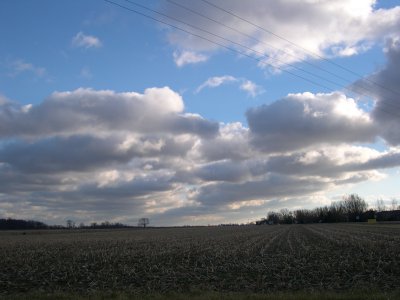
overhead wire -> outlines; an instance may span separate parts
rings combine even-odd
[[[225,24],[208,16],[190,8],[175,1],[171,0],[165,0],[168,2],[174,4],[174,5],[206,19],[212,22],[229,29],[244,36],[264,45],[268,47],[284,53],[294,58],[298,61],[304,63],[329,74],[335,77],[344,81],[349,81],[348,79],[343,77],[323,68],[304,59],[302,59],[293,54],[286,50],[275,46],[270,44],[251,35],[241,31],[231,26]]]
[[[210,35],[214,36],[227,42],[243,48],[250,51],[254,52],[262,57],[269,58],[266,54],[260,51],[254,49],[250,47],[221,36],[210,31],[188,23],[163,13],[150,8],[133,1],[129,0],[124,0],[127,2],[162,16],[185,25],[191,27],[196,30],[201,31]],[[288,66],[307,74],[335,85],[339,87],[343,86],[332,80],[322,77],[304,69],[293,64],[283,62],[281,59],[276,58],[272,58],[272,60],[282,63],[282,65]],[[267,63],[271,66],[277,68],[273,64]],[[264,60],[260,62],[265,63]],[[281,70],[283,68],[278,68]]]
[[[332,88],[315,81],[303,76],[292,72],[286,69],[271,64],[262,59],[252,56],[245,52],[243,52],[216,41],[178,26],[144,13],[140,11],[134,9],[120,4],[120,3],[109,0],[103,0],[109,3],[120,7],[124,9],[152,20],[168,26],[204,40],[213,44],[221,47],[233,52],[266,64],[278,69],[295,77],[299,78],[312,84],[323,88],[330,92],[333,90]],[[135,5],[144,9],[155,13],[164,17],[206,33],[226,41],[240,46],[246,49],[254,51],[254,49],[248,47],[241,44],[222,37],[211,32],[205,30],[164,14],[145,6],[129,0],[124,0],[127,2]],[[393,111],[388,111],[381,107],[379,109],[389,114],[393,114]],[[317,75],[313,75],[321,79],[326,80],[321,77]],[[337,83],[334,84],[338,85]]]
[[[155,10],[143,5],[133,1],[129,0],[124,0],[124,1],[137,6],[141,8],[152,12],[174,21],[185,25],[194,29],[205,33],[218,38],[227,42],[230,44],[233,44],[258,54],[262,57],[268,57],[263,53],[252,48],[234,41],[226,38],[214,33],[183,21],[176,18]],[[270,63],[266,62],[262,59],[259,59],[244,52],[235,49],[231,47],[227,46],[206,38],[205,37],[183,29],[177,26],[172,26],[177,29],[206,40],[210,42],[218,45],[242,55],[249,57],[258,61],[285,72],[314,84],[327,90],[332,90],[332,88],[322,84],[309,79],[305,77],[289,71],[279,66],[275,66]],[[274,58],[272,59],[281,62],[285,65],[290,66],[307,74],[326,81],[330,83],[341,87],[341,85],[335,82],[317,75],[313,73],[291,64],[285,63],[278,59]],[[171,26],[171,24],[164,21],[163,23]],[[104,0],[108,2],[113,2],[111,1]],[[120,6],[126,8],[126,7],[119,5]],[[159,19],[155,19],[156,21]]]
[[[211,2],[207,0],[200,0],[207,4],[247,23],[282,40],[283,40],[296,47],[300,49],[304,52],[319,59],[323,60],[350,73],[358,77],[358,80],[364,80],[361,83],[357,82],[353,83],[354,87],[369,92],[374,90],[374,89],[365,85],[365,83],[376,86],[380,88],[382,92],[386,93],[385,100],[391,100],[385,104],[396,108],[400,108],[398,101],[392,98],[393,95],[400,96],[400,92],[387,87],[371,79],[349,69],[335,62],[328,58],[322,56],[299,45],[280,35],[273,32],[238,15]],[[346,87],[346,90],[363,96],[372,97],[367,93],[365,93]],[[388,92],[392,92],[392,96],[389,98],[388,96]]]
[[[243,48],[258,54],[261,57],[270,58],[264,53],[260,51],[254,49],[250,47],[234,41],[199,27],[188,23],[184,21],[155,10],[131,0],[124,0],[127,2],[134,5],[162,16],[179,23],[183,24],[192,28],[196,30],[201,31],[210,35],[214,36],[227,42]],[[338,87],[346,90],[353,93],[354,91],[344,85],[330,79],[321,76],[290,63],[283,62],[281,59],[276,58],[272,58],[272,60],[282,63],[283,66],[288,66],[292,68],[321,80],[325,81]],[[279,67],[270,63],[265,62],[264,60],[260,60],[260,62],[269,65],[274,68],[283,71],[288,71],[286,69]],[[318,83],[319,86],[332,91],[332,88],[325,85]],[[363,96],[369,96],[371,95],[365,94]]]
[[[210,21],[233,31],[253,40],[263,44],[269,47],[280,51],[285,53],[294,58],[298,61],[309,65],[315,68],[333,76],[346,82],[346,84],[349,84],[349,79],[345,78],[308,61],[298,57],[292,54],[284,49],[279,48],[269,44],[255,37],[223,23],[199,12],[192,9],[175,1],[171,0],[165,0],[174,5]],[[368,97],[372,97],[370,96],[371,91],[365,86],[358,83],[353,83],[353,86],[358,90],[355,90],[347,85],[346,86],[337,82],[312,73],[294,65],[290,63],[284,63],[281,65],[289,66],[293,68],[323,80],[333,84],[349,92]],[[263,56],[268,57],[268,56],[261,52],[255,50],[251,48],[251,50],[260,54]],[[241,44],[239,45],[248,49],[251,47],[244,46]],[[278,58],[274,60],[281,62]],[[235,44],[240,44],[236,42],[232,42]],[[389,105],[394,105],[393,103],[389,103]],[[364,92],[359,91],[363,90]],[[129,0],[125,0],[129,2]]]
[[[263,27],[242,17],[235,13],[213,3],[208,0],[199,0],[213,7],[245,22],[271,35],[275,36],[275,37],[284,41],[302,50],[302,51],[327,62],[328,63],[333,65],[347,72],[365,80],[372,84],[384,89],[390,91],[395,94],[400,95],[400,92],[387,87],[368,78],[364,78],[364,76],[340,64],[333,61],[332,60],[312,51],[274,32]]]
[[[190,12],[238,33],[242,35],[264,44],[270,47],[281,51],[286,53],[293,57],[297,58],[298,61],[305,63],[336,77],[344,81],[348,84],[349,80],[330,71],[316,65],[303,59],[299,59],[294,55],[283,49],[273,46],[250,35],[225,24],[210,17],[196,11],[172,0],[166,0],[166,1],[175,5]],[[348,86],[343,85],[334,81],[318,75],[312,73],[294,65],[290,63],[283,63],[283,65],[289,66],[293,68],[318,78],[335,85],[351,93],[354,93],[359,95],[373,98],[375,96],[370,94],[375,89],[370,89],[362,83],[356,82],[352,84],[353,88]],[[231,42],[240,46],[258,53],[263,56],[268,57],[268,56],[260,52],[236,42]],[[367,78],[363,78],[362,75],[352,72],[352,73],[361,77],[361,78],[369,83],[374,83],[374,82]],[[400,108],[397,103],[388,102],[385,104],[396,108]],[[226,12],[229,13],[229,12],[206,0],[202,1],[216,7],[217,7]],[[314,54],[319,57],[336,65],[336,63],[317,54]],[[232,13],[232,15],[246,21],[245,19]],[[284,40],[296,45],[296,44],[282,37]],[[300,46],[299,47],[313,54],[312,52]],[[281,37],[271,31],[266,32],[271,33],[279,37]],[[249,22],[251,25],[259,27],[258,25]],[[384,86],[375,83],[378,86],[382,87]],[[387,95],[384,100],[388,100]],[[278,59],[274,59],[277,61],[282,61]],[[130,0],[125,1],[131,2]],[[361,90],[365,92],[359,91]]]

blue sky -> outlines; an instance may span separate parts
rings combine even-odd
[[[134,224],[139,217],[149,217],[154,225],[197,224],[244,222],[261,218],[270,210],[328,205],[349,193],[358,193],[372,205],[378,198],[388,203],[400,197],[396,184],[399,178],[400,152],[399,100],[400,24],[400,1],[259,1],[211,1],[214,6],[202,1],[138,1],[113,0],[114,4],[98,0],[76,1],[37,1],[5,0],[0,3],[0,175],[0,217],[23,217],[61,224],[71,217],[78,222],[117,221]],[[206,38],[202,39],[133,13],[130,8]],[[165,14],[189,25],[166,19]],[[242,20],[218,8],[237,14]],[[144,9],[143,5],[164,15]]]

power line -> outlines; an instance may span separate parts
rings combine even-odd
[[[212,40],[208,38],[189,31],[183,28],[153,17],[131,8],[127,7],[115,2],[108,0],[103,0],[105,1],[118,6],[122,8],[130,11],[147,18],[163,24],[179,30],[186,33],[204,40],[219,46],[236,53],[260,62],[264,62],[263,60],[250,55],[246,53],[220,43]],[[331,91],[332,89],[324,85],[302,76],[284,69],[277,67],[279,69],[284,72],[320,87],[324,88],[328,91]],[[271,64],[268,65],[272,66]]]
[[[253,36],[236,29],[212,18],[190,8],[172,0],[165,0],[168,2],[174,4],[174,5],[192,13],[231,30],[249,38],[253,40],[264,44],[271,48],[276,49],[298,59],[301,62],[310,65],[315,68],[321,70],[342,80],[349,84],[348,82],[349,80],[330,71],[316,65],[303,59],[299,59],[294,55],[286,51],[274,46],[267,43]],[[366,91],[366,93],[361,92],[360,90],[356,91],[347,86],[341,84],[337,82],[318,75],[312,73],[289,63],[283,63],[283,65],[289,66],[305,73],[326,81],[352,93],[355,93],[363,96],[372,97],[369,93],[373,90],[369,90],[366,86],[355,83],[354,86],[359,89]],[[269,57],[263,53],[255,50],[242,44],[223,38],[224,39],[228,41],[262,55],[263,57]],[[182,21],[176,20],[186,25],[188,24]],[[192,25],[189,25],[197,29],[199,28]],[[211,32],[200,29],[201,30],[209,33]],[[281,62],[278,58],[274,60]],[[390,105],[395,105],[397,104],[387,103]],[[223,37],[218,35],[219,39]],[[127,0],[125,1],[132,2]]]
[[[243,18],[232,12],[225,9],[206,0],[200,0],[207,4],[233,16],[272,35],[285,41],[301,49],[305,52],[330,63],[343,69],[350,73],[355,75],[359,77],[363,80],[371,85],[379,86],[382,90],[383,88],[382,92],[386,92],[384,99],[389,100],[386,104],[393,107],[398,108],[400,107],[395,99],[391,97],[389,99],[387,92],[392,92],[392,94],[400,95],[400,93],[394,90],[384,86],[351,70],[340,65],[327,58],[323,57],[318,54],[311,51],[281,36],[254,23]],[[368,92],[366,93],[358,91],[350,89],[352,88],[342,86],[335,82],[335,84],[343,88],[348,91],[364,96],[371,97],[368,93],[374,90],[372,86],[369,87],[363,84],[356,82],[353,85],[354,87]],[[336,77],[339,77],[343,80],[347,80],[340,76],[333,75]],[[335,73],[329,71],[323,70],[328,73],[333,74]],[[299,61],[305,62],[303,59]],[[174,2],[170,0],[166,1]],[[324,69],[322,68],[316,67],[320,69]],[[283,52],[288,52],[283,50]]]
[[[247,46],[223,37],[219,35],[209,31],[183,21],[176,18],[160,12],[138,3],[130,0],[124,0],[129,3],[137,6],[141,8],[152,12],[179,23],[183,24],[196,30],[201,31],[210,35],[216,37],[229,43],[233,44],[258,54],[262,57],[269,58],[265,54],[252,48]],[[242,55],[255,59],[260,62],[264,63],[282,71],[312,83],[318,86],[328,90],[332,90],[332,88],[316,82],[300,75],[296,74],[278,66],[275,66],[269,63],[262,59],[258,59],[245,53],[232,48],[225,45],[222,45],[225,48],[235,52]],[[285,63],[278,59],[273,59],[280,62],[281,62],[285,65],[293,67],[293,68],[320,79],[325,80],[325,81],[338,86],[343,88],[343,86],[333,81],[320,76],[296,66],[291,64]],[[205,39],[204,36],[197,35],[193,33],[178,27],[174,26],[176,28],[192,35]],[[216,42],[208,39],[212,43],[222,46]],[[169,23],[162,22],[165,24],[170,25]],[[124,6],[118,5],[122,7]]]
[[[331,60],[305,48],[299,45],[284,37],[273,32],[238,15],[207,0],[200,0],[203,2],[217,9],[237,18],[251,25],[284,41],[292,45],[313,56],[323,60],[347,72],[365,80],[373,84],[386,90],[390,91],[395,94],[400,95],[400,92],[384,86],[368,78],[364,78],[364,76]]]
[[[156,18],[139,11],[110,0],[104,0],[104,1],[122,8],[144,17],[168,26],[172,28],[176,29],[214,44],[224,48],[233,52],[247,57],[255,60],[261,62],[265,63],[263,60],[236,49],[220,43],[203,36],[190,31],[178,26]],[[323,88],[327,90],[328,92],[332,92],[332,89],[326,86],[315,81],[282,68],[276,66],[276,68],[293,76],[299,78],[312,84]],[[147,10],[152,11],[159,14],[159,15],[163,15],[170,19],[174,19],[140,4],[127,0],[125,1],[143,8]],[[393,114],[393,111],[388,111],[379,106],[379,109],[389,114]],[[195,28],[189,24],[185,23],[175,19],[176,21],[184,24],[193,28]],[[210,32],[209,32],[209,34],[220,37]],[[199,28],[198,30],[205,32],[207,32]],[[219,37],[222,39],[232,42],[232,41]],[[271,66],[272,64],[266,63]]]
[[[181,4],[176,2],[172,0],[166,0],[166,1],[175,5],[194,14],[195,14],[215,23],[220,25],[253,40],[254,41],[261,43],[269,47],[270,48],[283,52],[290,56],[295,58],[299,61],[303,63],[307,64],[313,67],[329,74],[333,76],[346,82],[350,80],[343,77],[323,68],[306,60],[297,57],[293,54],[288,51],[279,48],[257,38],[249,34],[243,32],[231,26],[225,24],[208,16],[201,13]]]
[[[256,53],[262,57],[268,58],[268,56],[263,53],[252,48],[221,36],[219,35],[186,22],[157,11],[135,2],[130,0],[124,0],[127,2],[140,7],[177,22],[193,28],[226,41],[230,43],[246,49],[255,53]],[[338,86],[343,88],[343,86],[329,79],[320,76],[308,71],[289,63],[285,63],[281,60],[273,57],[273,60],[280,62],[284,65],[289,66],[293,68],[315,77],[319,79],[325,80],[325,81]],[[273,67],[275,67],[272,64],[266,63]],[[260,60],[260,61],[265,63],[264,61]],[[280,67],[279,69],[283,71]],[[327,86],[326,88],[330,89]]]
[[[270,58],[262,52],[254,49],[250,47],[226,38],[222,36],[188,23],[166,14],[150,8],[146,6],[130,0],[124,0],[129,3],[137,6],[141,8],[152,12],[169,19],[174,21],[185,25],[213,36],[228,42],[228,43],[236,45],[252,52],[256,53],[262,57]],[[352,93],[354,91],[347,87],[330,79],[321,76],[292,64],[283,62],[282,60],[273,57],[273,60],[280,62],[285,66],[289,66],[300,71],[304,73],[312,76],[318,79],[323,80],[338,87],[348,91]],[[275,66],[262,60],[257,60],[263,63],[267,64],[273,67],[291,74],[292,73],[280,67]],[[322,84],[313,82],[315,84],[328,90],[333,89]],[[358,94],[364,95],[369,97],[369,95],[358,92]],[[304,76],[299,77],[304,79]]]
[[[204,29],[163,13],[131,0],[124,0],[127,2],[141,8],[164,17],[192,28],[218,38],[227,42],[238,46],[258,54],[262,57],[268,58],[268,56],[261,52],[240,43],[236,42]],[[330,83],[350,92],[351,93],[355,93],[364,96],[371,97],[368,93],[357,92],[353,90],[348,87],[334,81],[313,73],[303,69],[299,67],[289,63],[285,63],[278,59],[273,59],[276,61],[282,62],[283,65],[291,67],[316,78]],[[296,74],[285,69],[277,66],[275,66],[260,59],[256,59],[258,61],[266,64],[297,77],[312,83],[331,92],[332,88],[300,75]],[[223,47],[240,54],[250,57],[254,59],[255,58],[233,48],[223,45]],[[364,86],[358,87],[368,91]],[[390,105],[395,106],[395,104],[387,103]],[[215,40],[210,42],[216,44]],[[193,35],[193,32],[186,32]],[[200,36],[200,38],[204,38],[204,36]]]

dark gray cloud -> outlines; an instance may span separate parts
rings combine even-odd
[[[164,136],[142,136],[130,138],[122,135],[117,135],[101,137],[86,135],[65,136],[50,137],[32,141],[20,140],[4,143],[0,150],[0,162],[5,163],[23,172],[36,173],[48,173],[72,171],[85,171],[99,169],[114,165],[125,164],[134,158],[179,156],[183,158],[193,146],[194,141],[190,139],[186,140],[180,141],[172,137]]]
[[[378,156],[380,157],[373,158],[363,163],[350,165],[350,170],[352,169],[361,171],[366,170],[382,169],[393,168],[399,166],[400,166],[400,153],[398,152],[390,153],[389,151],[389,153]]]
[[[169,126],[169,132],[180,134],[189,133],[198,135],[207,138],[213,138],[217,135],[219,127],[218,123],[206,120],[197,115],[186,114],[182,116],[176,116],[168,120],[167,125],[167,129]]]
[[[304,179],[287,176],[271,175],[262,180],[255,180],[242,183],[232,183],[226,182],[209,184],[201,187],[195,195],[194,199],[207,206],[222,206],[234,203],[238,201],[263,200],[267,200],[272,198],[276,198],[311,194],[328,188],[331,184],[315,179]]]
[[[361,176],[361,172],[379,170],[400,166],[400,153],[396,152],[380,153],[368,148],[342,146],[342,147],[323,149],[307,152],[299,152],[289,155],[278,155],[271,157],[265,165],[265,170],[285,175],[300,176],[316,176],[330,178],[341,178],[347,174],[356,173]]]
[[[69,178],[64,178],[57,174],[36,174],[32,175],[31,173],[21,172],[10,166],[5,164],[0,164],[0,194],[9,195],[14,194],[18,195],[19,194],[29,193],[41,191],[49,191],[54,190],[58,192],[59,186],[63,185],[65,187],[72,184],[76,184],[73,179]]]
[[[242,182],[254,179],[258,176],[263,175],[267,172],[266,161],[260,158],[261,159],[252,159],[241,161],[230,160],[230,159],[202,164],[188,170],[181,171],[177,173],[177,178],[181,181],[187,181],[191,180],[194,182],[212,182],[216,181],[227,182]]]
[[[248,110],[247,115],[252,141],[255,147],[263,151],[272,152],[292,151],[327,144],[349,143],[360,142],[371,142],[376,138],[377,130],[367,114],[358,109],[354,101],[339,93],[325,94],[317,94],[306,93],[290,95],[269,105],[265,105]]]
[[[168,177],[163,177],[159,178],[155,176],[150,178],[137,178],[124,182],[120,182],[103,186],[99,186],[98,184],[85,184],[79,187],[77,191],[71,192],[77,197],[85,196],[96,199],[103,199],[107,201],[113,199],[128,199],[133,200],[138,198],[142,196],[147,196],[153,193],[167,191],[172,189],[173,185],[170,181]]]
[[[220,181],[239,182],[246,178],[250,176],[250,170],[242,163],[232,163],[232,161],[222,161],[218,162],[212,163],[202,166],[193,172],[195,176],[199,177],[202,181]]]
[[[100,184],[92,173],[79,175],[73,180],[66,180],[74,175],[70,173],[67,177],[58,176],[38,175],[34,181],[32,176],[25,177],[14,173],[14,177],[2,175],[0,179],[4,180],[5,185],[0,187],[1,203],[8,203],[9,212],[19,213],[15,209],[23,207],[34,214],[46,211],[51,215],[69,215],[87,222],[90,214],[90,219],[99,221],[101,215],[107,216],[106,220],[117,217],[137,217],[146,211],[149,201],[157,200],[167,195],[169,191],[175,188],[169,177],[157,175],[149,176],[140,176],[130,179],[120,179]],[[88,179],[88,175],[94,176]]]
[[[387,50],[386,54],[387,58],[387,62],[384,68],[366,79],[360,80],[353,84],[353,88],[357,90],[368,91],[369,94],[376,97],[377,102],[372,113],[372,116],[379,125],[382,137],[384,137],[386,141],[393,145],[400,145],[400,90],[399,86],[400,78],[400,39],[389,39],[386,44]]]
[[[107,139],[90,136],[71,136],[69,137],[54,137],[42,139],[34,142],[29,142],[20,140],[5,144],[0,150],[0,161],[8,164],[24,172],[41,173],[68,171],[84,171],[89,169],[102,167],[113,162],[120,163],[125,163],[129,161],[133,155],[132,151],[118,151],[117,146],[121,141],[117,138],[111,137]]]

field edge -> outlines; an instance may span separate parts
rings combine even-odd
[[[244,299],[249,300],[259,300],[263,299],[268,300],[340,300],[348,299],[353,300],[359,299],[374,300],[400,299],[400,288],[399,290],[388,292],[365,290],[360,290],[336,292],[315,292],[305,291],[268,293],[264,294],[260,293],[239,293],[231,292],[227,293],[208,291],[199,291],[183,293],[149,294],[133,294],[125,292],[97,292],[85,295],[73,293],[55,293],[35,292],[23,293],[4,295],[0,295],[0,299],[5,300],[48,300],[52,299],[65,300],[95,300],[100,299],[123,300],[137,300],[141,299],[146,300],[172,300],[170,299],[183,300],[189,299],[194,300],[212,300],[227,299],[240,300]]]

